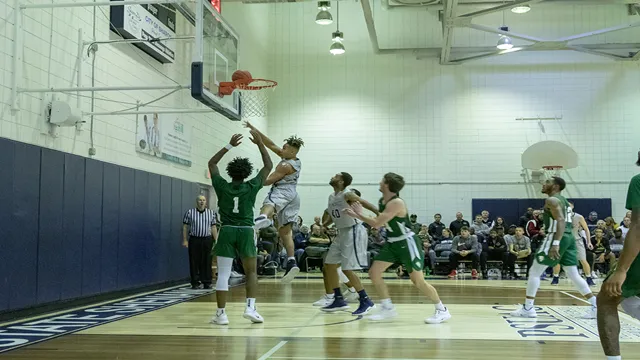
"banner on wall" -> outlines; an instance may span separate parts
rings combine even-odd
[[[192,166],[191,155],[191,127],[179,120],[178,115],[150,113],[151,114],[140,115],[137,120],[136,143],[136,151],[145,154],[177,163],[188,166]]]

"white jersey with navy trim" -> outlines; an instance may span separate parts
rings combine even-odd
[[[281,188],[289,187],[295,189],[297,185],[301,170],[301,160],[297,159],[290,159],[288,160],[282,159],[282,162],[285,162],[291,165],[295,171],[294,173],[286,175],[281,179],[273,184],[274,187]]]
[[[337,193],[333,193],[329,195],[327,212],[328,211],[337,229],[342,229],[349,228],[362,222],[346,214],[342,211],[350,206],[349,205],[346,200],[345,195],[350,192],[344,190]]]

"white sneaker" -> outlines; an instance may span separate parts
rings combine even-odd
[[[448,308],[445,308],[445,311],[436,309],[434,315],[430,317],[425,319],[425,323],[432,324],[438,324],[443,322],[451,318],[451,314],[449,312]]]
[[[518,317],[532,318],[536,318],[537,314],[534,307],[532,306],[530,310],[525,309],[525,305],[519,305],[519,306],[518,310],[511,312],[511,316]]]
[[[379,306],[379,311],[378,311],[374,314],[369,316],[368,319],[371,321],[387,321],[392,319],[396,317],[397,313],[394,306],[390,307],[392,308],[386,308],[382,305]]]
[[[271,220],[270,220],[265,216],[267,215],[261,215],[254,219],[254,228],[257,230],[259,230],[270,226],[271,224]]]
[[[242,278],[245,276],[235,271],[231,271],[231,273],[230,277],[233,278]]]
[[[344,299],[349,303],[350,302],[359,302],[359,300],[360,298],[358,293],[357,292],[353,292],[349,290],[347,290],[344,295]]]
[[[592,305],[588,311],[580,318],[585,319],[596,319],[597,317],[597,307],[593,306]]]
[[[245,311],[242,317],[249,320],[253,323],[263,323],[264,321],[263,317],[259,314],[255,308],[246,307]]]
[[[333,303],[334,299],[333,297],[329,297],[326,293],[321,299],[313,303],[313,306],[325,307]]]
[[[594,271],[591,272],[591,277],[594,279],[598,279],[598,276],[596,272]]]
[[[211,319],[211,323],[213,324],[222,325],[228,325],[229,323],[228,316],[227,318],[226,312],[222,312],[224,313],[217,314]]]

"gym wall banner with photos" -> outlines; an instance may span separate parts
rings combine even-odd
[[[192,165],[191,156],[191,126],[179,120],[176,114],[164,114],[150,113],[143,115],[139,115],[137,119],[136,144],[136,151],[145,154],[190,167]]]

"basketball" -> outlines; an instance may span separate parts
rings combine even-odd
[[[236,70],[232,75],[232,81],[235,81],[247,79],[252,79],[252,76],[250,72],[242,70]]]

